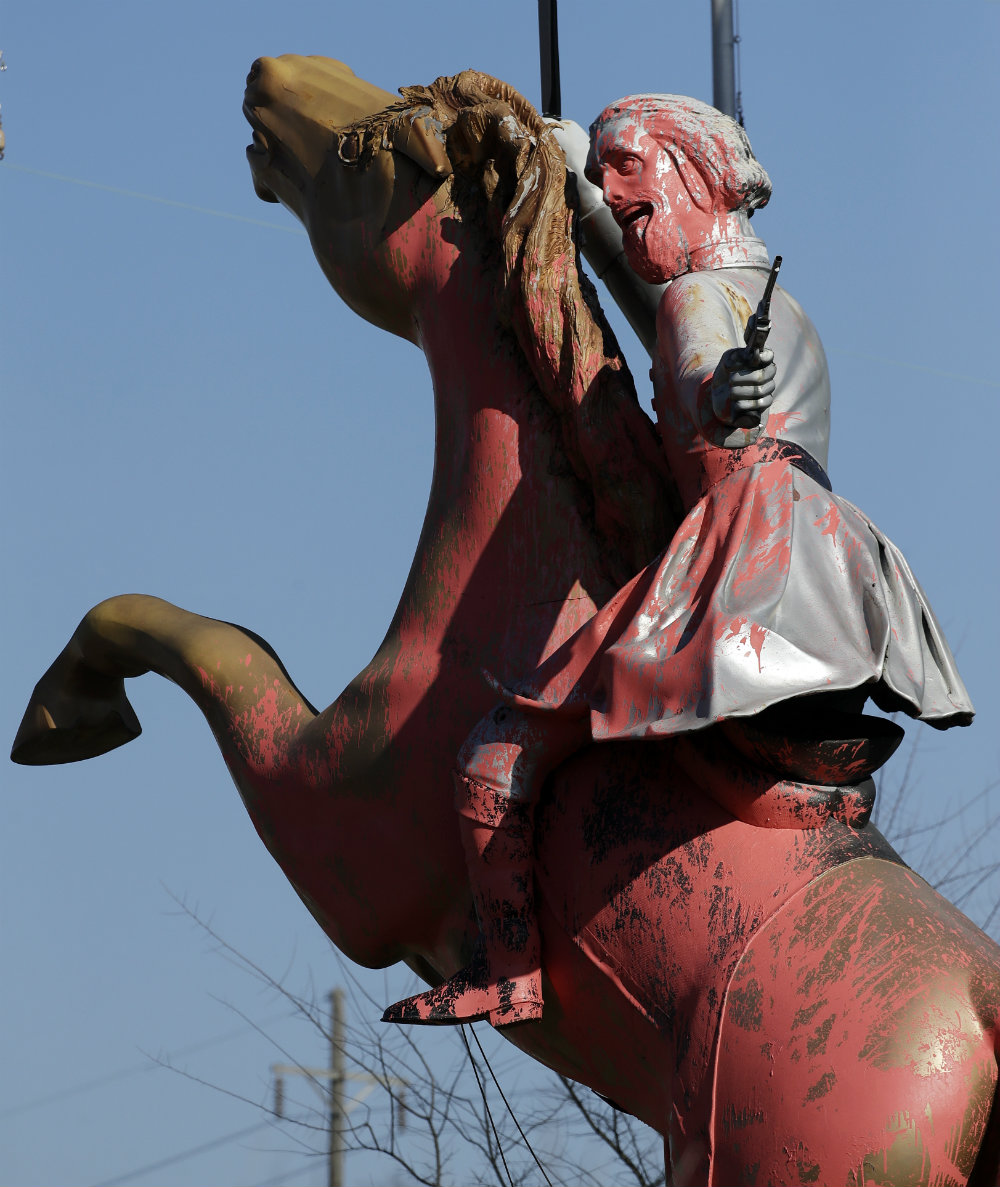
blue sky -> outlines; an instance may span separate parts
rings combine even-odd
[[[295,52],[334,55],[389,91],[475,65],[539,98],[535,4],[373,4],[141,1],[9,5],[0,24],[0,100],[8,151],[0,170],[5,622],[2,720],[11,739],[31,688],[89,606],[112,593],[141,590],[247,626],[268,638],[311,701],[328,704],[373,654],[390,620],[415,545],[430,478],[433,412],[423,356],[353,316],[327,286],[291,216],[254,198],[243,151],[250,135],[239,110],[245,73],[256,55]],[[943,622],[980,715],[972,729],[941,735],[922,727],[901,815],[909,826],[945,820],[910,843],[921,873],[962,854],[992,819],[986,788],[998,771],[996,408],[997,149],[994,110],[1000,3],[815,5],[779,0],[741,6],[743,100],[750,137],[776,192],[755,222],[827,345],[835,393],[831,478],[903,548]],[[238,968],[177,904],[192,907],[229,943],[299,993],[321,996],[346,974],[256,837],[199,715],[176,689],[149,676],[130,690],[145,731],[139,742],[91,763],[52,769],[6,768],[2,813],[4,1082],[0,1092],[0,1178],[23,1184],[99,1184],[264,1121],[260,1110],[149,1061],[152,1054],[257,1103],[269,1100],[271,1062],[288,1062],[246,1019],[274,1035],[295,1060],[323,1062],[322,1041],[269,989]],[[580,0],[560,12],[564,111],[586,125],[606,102],[631,91],[663,90],[712,98],[708,0],[612,7]],[[173,1184],[325,1181],[292,1136],[266,1128],[131,1181]],[[348,1176],[355,1183],[395,1182],[386,1166],[357,1155]],[[363,980],[379,1001],[392,1001],[410,982],[395,971]],[[647,363],[624,327],[620,333],[647,408]],[[994,879],[964,905],[984,920],[999,889]]]

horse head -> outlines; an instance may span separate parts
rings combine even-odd
[[[395,96],[357,78],[344,64],[328,58],[287,55],[256,60],[248,76],[243,110],[254,131],[247,152],[256,193],[264,200],[283,203],[305,226],[318,261],[331,284],[353,310],[380,327],[415,342],[412,286],[419,281],[412,270],[400,270],[399,259],[412,260],[412,237],[433,218],[439,213],[433,198],[449,171],[443,145],[430,125],[404,111]],[[431,207],[422,220],[418,214],[425,203]]]
[[[526,233],[537,220],[539,194],[543,193],[547,225],[555,215],[567,231],[570,215],[564,200],[565,170],[561,155],[532,106],[506,84],[475,71],[438,79],[428,87],[402,87],[403,100],[357,78],[347,66],[332,59],[287,55],[256,60],[249,73],[243,108],[254,134],[247,153],[256,192],[263,200],[283,203],[307,230],[318,261],[336,291],[372,323],[413,340],[412,307],[418,291],[444,283],[461,253],[463,230],[482,240],[504,236],[515,222]],[[561,255],[573,255],[568,235],[561,244]],[[520,213],[514,221],[507,218],[512,207]]]
[[[433,372],[436,352],[454,362],[457,342],[476,340],[458,366],[478,376],[486,401],[497,398],[480,364],[485,343],[528,364],[543,402],[556,412],[568,465],[591,491],[607,564],[613,569],[608,592],[646,562],[669,537],[675,509],[662,456],[592,287],[581,270],[575,243],[576,209],[566,200],[566,163],[554,137],[531,104],[507,84],[475,70],[400,89],[402,100],[358,79],[348,67],[331,59],[287,55],[255,61],[249,75],[243,110],[255,133],[247,152],[256,191],[265,200],[280,201],[303,223],[324,274],[347,304],[366,319],[423,347]],[[507,378],[507,388],[522,389],[524,380]]]
[[[254,132],[247,153],[256,192],[263,200],[283,203],[306,228],[318,261],[335,289],[353,309],[380,327],[416,342],[417,331],[413,311],[418,293],[444,285],[464,246],[456,241],[466,227],[481,238],[483,213],[474,198],[485,169],[489,201],[500,213],[492,221],[494,231],[514,196],[503,181],[524,173],[525,156],[544,154],[554,178],[564,222],[569,218],[563,198],[566,171],[552,142],[537,143],[546,128],[529,104],[507,86],[473,70],[426,86],[402,88],[403,100],[357,78],[345,64],[326,58],[285,55],[255,61],[248,76],[243,110]],[[494,158],[506,150],[509,167]],[[443,220],[451,224],[442,235]]]

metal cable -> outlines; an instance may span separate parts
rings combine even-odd
[[[507,1175],[510,1186],[514,1187],[513,1179],[505,1158],[497,1129],[490,1110],[484,1088],[467,1040],[465,1023],[460,1028],[463,1042],[470,1060],[477,1083],[479,1087],[487,1117],[495,1139],[500,1157]]]
[[[520,1136],[543,1176],[548,1187],[553,1187],[552,1183],[516,1117],[504,1093],[474,1030],[470,1027],[481,1055],[484,1060],[496,1087],[517,1129]]]

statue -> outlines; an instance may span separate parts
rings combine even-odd
[[[642,281],[668,287],[659,303],[652,375],[663,449],[680,490],[685,517],[669,546],[535,672],[514,684],[503,707],[484,718],[463,745],[455,778],[458,816],[485,943],[472,964],[439,987],[396,1004],[384,1017],[396,1022],[455,1023],[485,1017],[497,1026],[538,1020],[542,1015],[541,952],[533,905],[533,812],[546,775],[591,741],[685,737],[704,762],[713,762],[714,726],[750,719],[773,732],[768,765],[797,784],[789,795],[814,812],[820,785],[833,813],[873,791],[870,767],[860,772],[851,753],[807,771],[784,766],[780,753],[788,737],[866,737],[863,706],[870,696],[882,710],[907,712],[940,728],[971,723],[973,709],[939,625],[901,553],[856,507],[834,494],[826,474],[831,392],[823,348],[812,324],[789,294],[775,289],[775,343],[783,362],[779,381],[765,332],[756,347],[737,345],[770,304],[774,280],[765,246],[749,227],[753,211],[767,202],[772,188],[738,123],[695,99],[644,94],[613,103],[595,121],[588,167],[622,231],[627,260]],[[874,801],[850,812],[851,823],[862,823]]]
[[[286,57],[254,64],[244,106],[255,134],[248,155],[258,194],[283,203],[304,223],[324,274],[354,310],[422,347],[433,376],[438,427],[434,479],[421,540],[395,616],[375,658],[322,713],[306,702],[269,646],[253,632],[139,594],[112,598],[91,610],[36,687],[13,747],[18,762],[67,762],[92,757],[136,737],[138,728],[123,682],[150,670],[177,682],[203,711],[259,835],[325,932],[349,958],[373,968],[403,960],[435,987],[469,962],[479,933],[451,798],[450,772],[465,738],[498,699],[481,670],[521,697],[517,682],[543,666],[674,538],[670,469],[575,255],[562,152],[531,105],[504,84],[473,71],[404,91],[400,102],[326,59]],[[989,1182],[1000,1161],[996,1100],[1000,949],[909,870],[866,818],[864,797],[796,798],[795,780],[767,767],[774,733],[748,718],[739,731],[718,730],[711,753],[700,753],[684,736],[641,745],[614,739],[575,752],[550,775],[534,816],[536,905],[543,959],[543,1017],[504,1032],[528,1053],[610,1098],[663,1133],[672,1183]],[[782,763],[833,761],[849,745],[856,775],[875,766],[896,736],[890,724],[861,738],[789,736]]]

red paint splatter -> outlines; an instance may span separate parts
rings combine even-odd
[[[750,631],[750,643],[758,658],[758,669],[761,670],[761,652],[768,633],[767,629],[757,624],[751,624]]]

